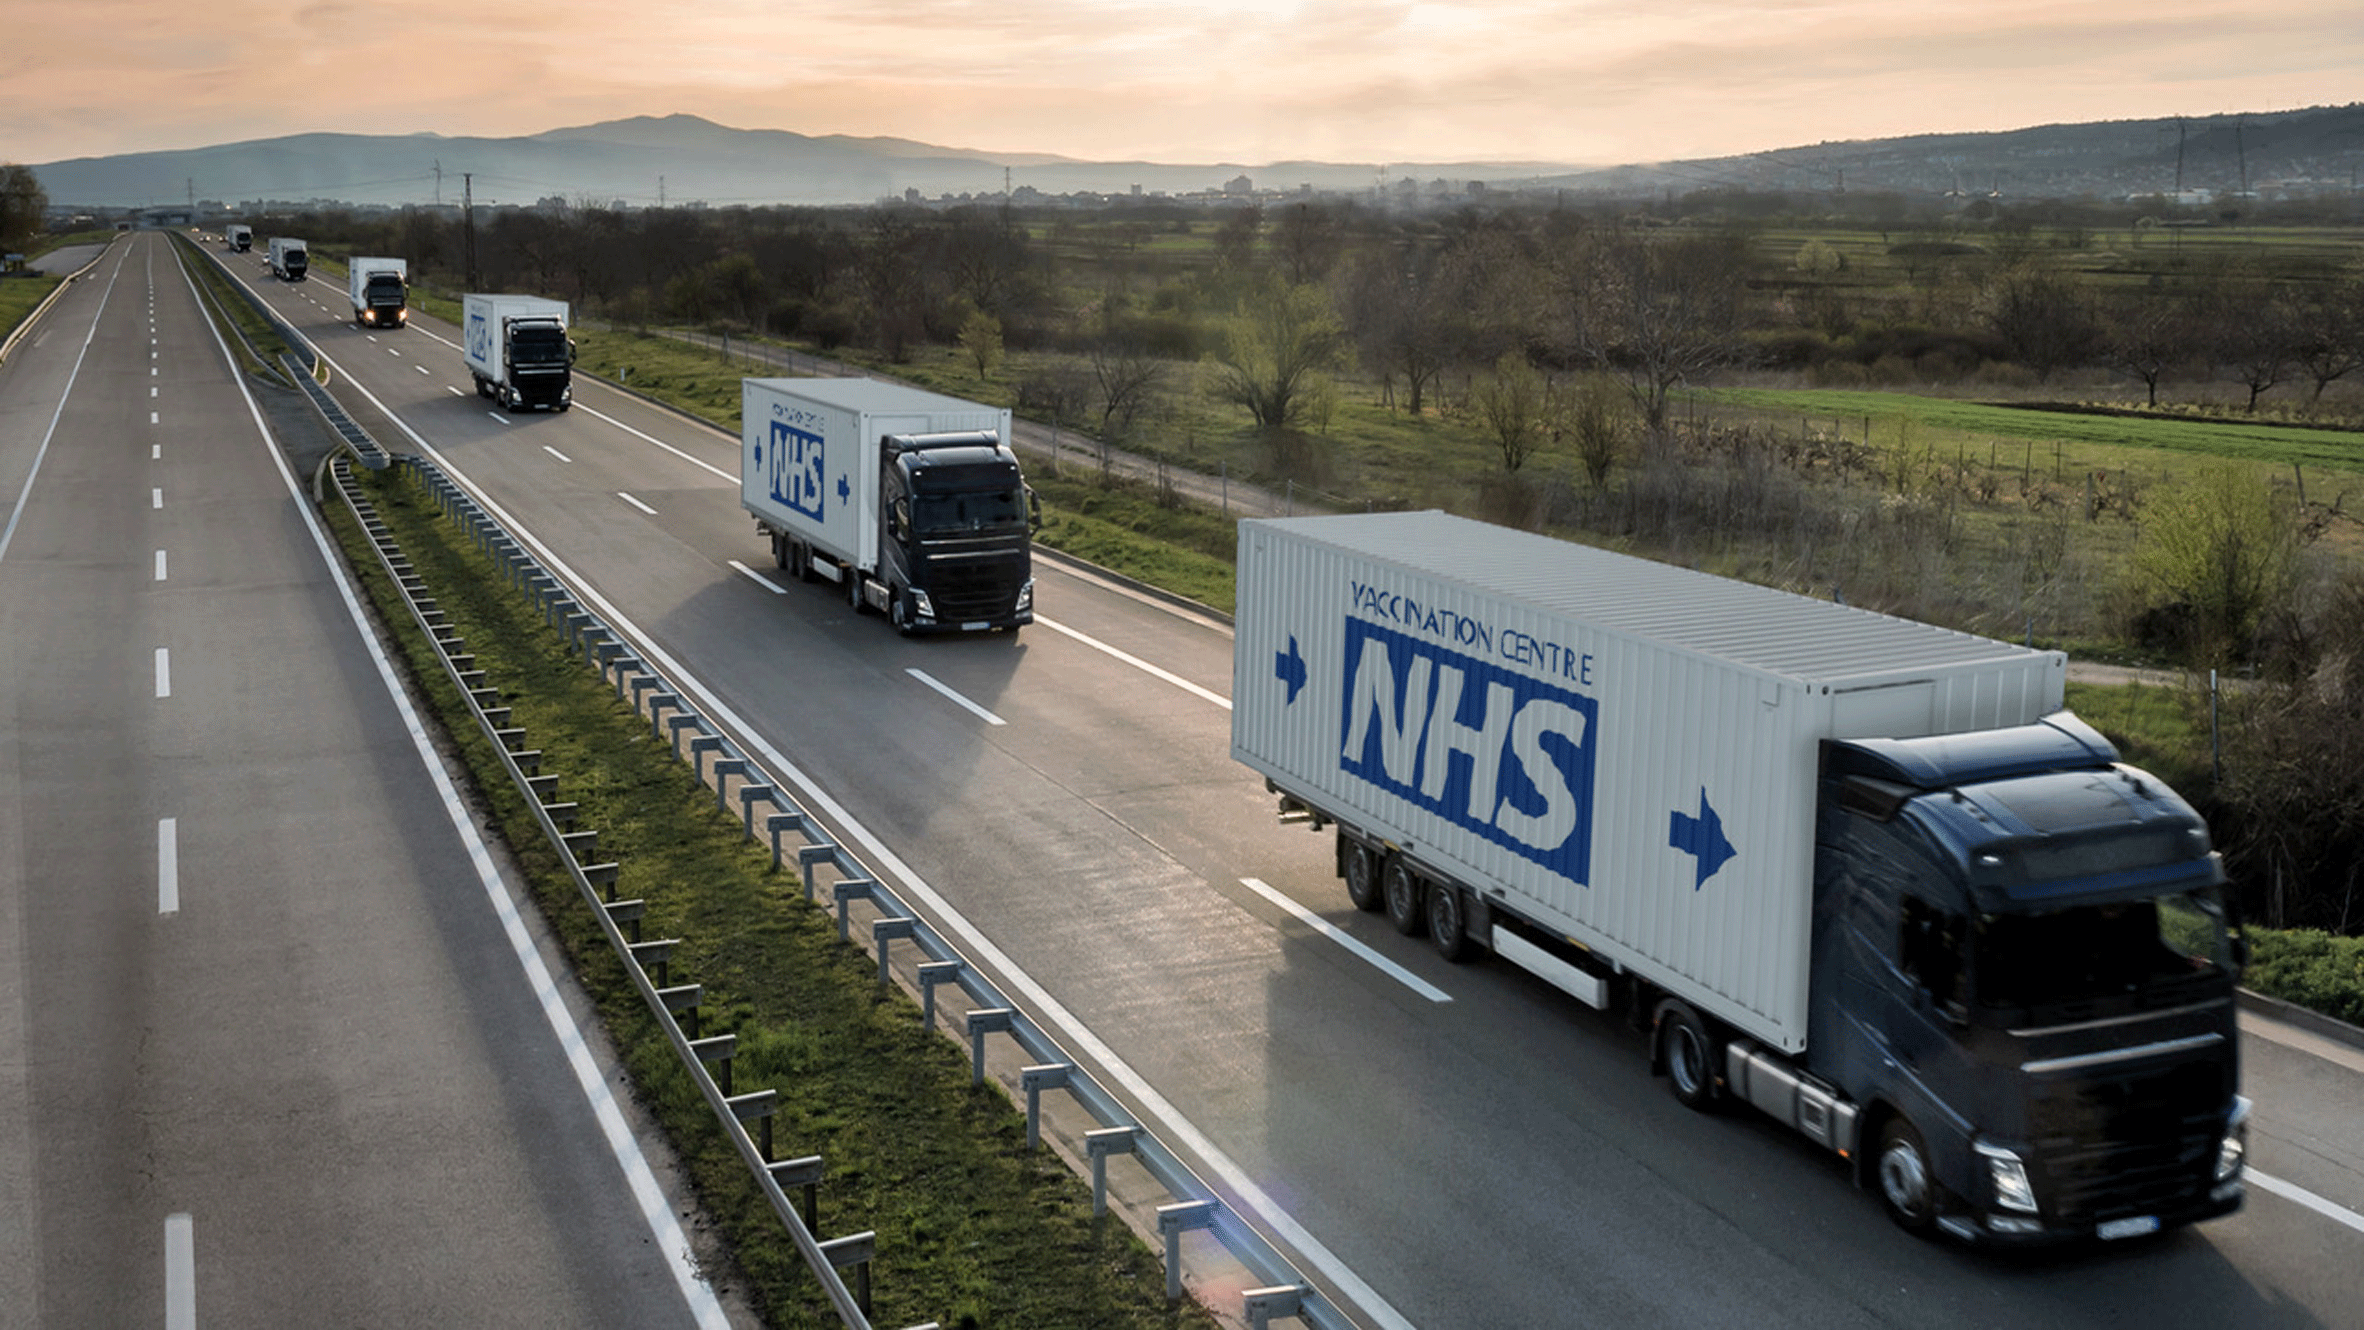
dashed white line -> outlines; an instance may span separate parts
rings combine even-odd
[[[165,1250],[165,1330],[196,1330],[194,1282],[193,1216],[183,1211],[166,1217],[164,1228]]]
[[[627,492],[617,492],[617,497],[647,515],[656,516],[656,510]]]
[[[163,818],[158,821],[157,834],[158,869],[158,908],[161,915],[177,914],[179,905],[177,851],[177,818]]]
[[[1430,984],[1336,927],[1260,879],[1249,877],[1238,879],[1242,884],[1287,912],[1300,921],[1432,1002],[1443,1003],[1453,1001],[1450,995]]]
[[[167,551],[159,549],[154,552],[154,573],[153,580],[159,582],[167,580]]]
[[[152,444],[151,455],[151,460],[160,460],[161,456],[161,444]]]
[[[1232,710],[1232,702],[1226,697],[1100,640],[1042,616],[1038,613],[1034,622],[1060,633],[1228,710]]]
[[[151,411],[150,416],[150,422],[152,426],[160,423],[160,412],[155,411]]]
[[[414,367],[421,375],[431,375],[431,371],[425,365],[414,365]],[[452,389],[456,393],[458,389]]]
[[[466,397],[468,394],[459,389],[455,386],[447,385],[447,391],[451,392],[454,396]]]
[[[155,648],[154,662],[155,696],[159,699],[169,698],[171,694],[169,648]]]
[[[2292,1183],[2250,1169],[2245,1174],[2248,1181],[2263,1189],[2360,1232],[2364,1232],[2364,1216],[2341,1206]]]
[[[562,462],[571,464],[572,458],[549,445],[542,445],[543,450]]]
[[[737,560],[730,560],[728,565],[775,594],[786,594],[787,589],[756,570]]]
[[[160,510],[163,506],[163,492],[160,488],[152,488],[151,496],[152,500],[152,509]]]
[[[905,672],[919,682],[950,700],[993,726],[1005,726],[1006,721],[916,667],[907,667]]]

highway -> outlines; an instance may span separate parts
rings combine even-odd
[[[954,934],[984,944],[1018,992],[1315,1279],[1371,1327],[2176,1325],[2357,1326],[2364,1315],[2364,1130],[2357,1125],[2364,1060],[2295,1032],[2251,1023],[2244,1084],[2258,1104],[2254,1162],[2266,1178],[2239,1216],[2151,1241],[2035,1259],[1998,1259],[1902,1236],[1827,1154],[1760,1118],[1685,1113],[1649,1074],[1637,1035],[1502,965],[1454,967],[1347,904],[1324,837],[1277,825],[1260,783],[1228,760],[1231,639],[1221,622],[1044,561],[1036,624],[1017,636],[907,641],[821,587],[786,585],[736,500],[736,441],[610,388],[580,380],[573,412],[507,416],[472,394],[452,329],[429,318],[390,334],[355,330],[331,283],[281,284],[237,257],[230,266],[319,344],[337,374],[333,388],[388,447],[430,450],[625,628],[664,653],[736,723],[747,746],[787,764],[843,814],[843,830]]]
[[[163,235],[117,240],[0,370],[0,1041],[0,1325],[41,1327],[379,1325],[728,1326],[733,1305],[699,1279],[672,1164],[643,1150],[619,1073],[582,1026],[582,998],[444,778],[272,438]]]

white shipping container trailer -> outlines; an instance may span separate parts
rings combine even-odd
[[[1233,756],[1324,817],[1404,847],[1424,870],[1469,884],[1497,906],[1581,945],[1613,969],[1636,974],[1787,1053],[1806,1043],[1818,746],[1823,739],[1905,738],[2029,724],[2063,705],[2065,657],[1435,512],[1243,521],[1239,536]],[[1512,939],[1510,959],[1539,960],[1554,982],[1582,982]]]

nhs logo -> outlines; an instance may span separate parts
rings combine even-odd
[[[1342,771],[1417,804],[1578,884],[1587,884],[1594,801],[1596,701],[1401,632],[1349,616],[1345,625]]]
[[[771,420],[767,456],[759,459],[768,475],[771,498],[818,521],[824,520],[824,438],[819,434],[799,428],[785,420]]]

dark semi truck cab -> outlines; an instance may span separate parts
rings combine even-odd
[[[1013,451],[991,432],[888,436],[881,450],[881,532],[878,569],[866,590],[885,601],[883,607],[896,627],[906,632],[1012,629],[1032,622],[1031,538],[1040,518]]]
[[[2201,817],[2157,778],[2120,763],[2104,738],[2064,712],[2034,726],[1906,740],[1825,741],[1817,840],[1807,1073],[1839,1091],[1852,1114],[1857,1167],[1900,1225],[1998,1244],[2132,1236],[2228,1213],[2242,1205],[2247,1103],[2239,1094],[2234,989],[2243,946],[2227,907],[2222,870]],[[1735,1045],[1733,1087],[1747,1097],[1746,1051]]]

